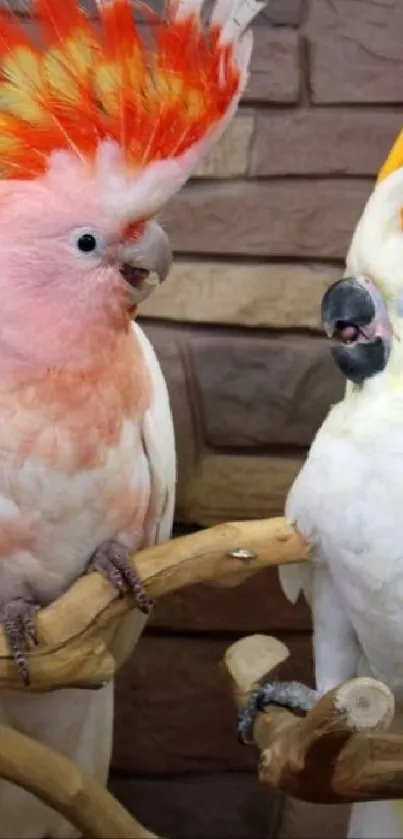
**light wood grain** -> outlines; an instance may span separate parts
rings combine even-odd
[[[0,725],[0,777],[25,789],[62,815],[85,836],[97,839],[157,839],[154,834],[142,827],[111,795],[89,776],[84,773],[70,760],[28,737],[8,727]]]
[[[112,678],[131,652],[137,640],[131,645],[122,629],[122,619],[133,610],[133,603],[128,597],[119,598],[111,585],[96,572],[79,580],[58,601],[38,613],[39,646],[28,655],[31,679],[30,690],[43,691],[66,687],[95,687]],[[282,518],[225,524],[143,550],[133,557],[133,561],[149,592],[154,598],[191,584],[251,575],[269,566],[305,560],[309,554],[309,546],[299,533]],[[4,635],[0,630],[0,688],[23,689],[16,667],[7,649]],[[252,556],[247,561],[231,557],[231,552],[240,548],[246,548]]]
[[[260,750],[259,779],[273,788],[302,801],[325,804],[388,799],[401,799],[403,795],[403,735],[387,732],[394,718],[395,704],[393,695],[387,686],[373,678],[361,677],[345,682],[321,697],[303,719],[284,708],[270,706],[257,715],[253,727],[253,740]],[[268,636],[256,635],[242,639],[227,650],[224,661],[231,680],[232,688],[238,709],[243,709],[252,693],[263,680],[281,678],[281,669],[289,654],[287,647],[276,639]]]

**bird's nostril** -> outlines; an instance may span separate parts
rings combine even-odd
[[[134,266],[128,263],[124,263],[120,268],[120,273],[123,279],[130,285],[135,286],[147,279],[150,273],[149,270],[140,267]]]

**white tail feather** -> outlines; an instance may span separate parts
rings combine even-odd
[[[248,30],[243,36],[237,45],[235,51],[235,56],[238,67],[242,75],[242,86],[244,90],[249,77],[249,68],[254,42],[252,30]]]
[[[212,24],[216,24],[220,25],[231,18],[237,5],[238,5],[239,0],[217,0],[212,10],[210,20]]]

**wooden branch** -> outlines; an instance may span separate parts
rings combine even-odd
[[[25,789],[62,815],[84,836],[96,839],[158,839],[155,835],[144,828],[104,789],[89,776],[83,773],[74,763],[45,746],[11,728],[0,725],[0,777]]]
[[[394,697],[386,685],[371,678],[356,678],[340,685],[321,698],[303,719],[282,708],[271,707],[258,714],[253,727],[253,740],[260,750],[259,779],[272,787],[301,800],[319,803],[346,803],[357,801],[403,798],[403,735],[385,733],[394,718]],[[285,645],[274,638],[256,635],[241,640],[227,650],[225,664],[230,677],[237,707],[242,710],[253,692],[265,678],[281,677],[281,667],[290,654]]]
[[[29,653],[31,681],[30,690],[42,691],[68,687],[96,687],[112,678],[131,652],[136,639],[130,644],[122,631],[122,619],[133,610],[133,602],[128,598],[119,599],[110,585],[97,572],[77,581],[58,601],[38,613],[38,632],[40,645]],[[224,524],[140,551],[133,557],[133,561],[150,594],[156,598],[182,587],[197,583],[210,583],[216,580],[238,581],[267,567],[306,560],[309,555],[309,546],[297,531],[281,517],[267,520]],[[0,688],[24,689],[8,650],[3,633],[0,628]]]

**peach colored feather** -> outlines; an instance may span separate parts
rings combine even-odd
[[[98,468],[105,460],[109,449],[118,445],[122,432],[123,421],[141,416],[149,405],[150,397],[147,373],[134,345],[132,334],[118,336],[107,357],[100,354],[100,362],[95,358],[92,366],[81,369],[56,368],[29,374],[16,374],[11,390],[0,390],[0,456],[12,455],[15,466],[21,465],[27,457],[38,458],[49,468],[67,474],[82,469]]]

